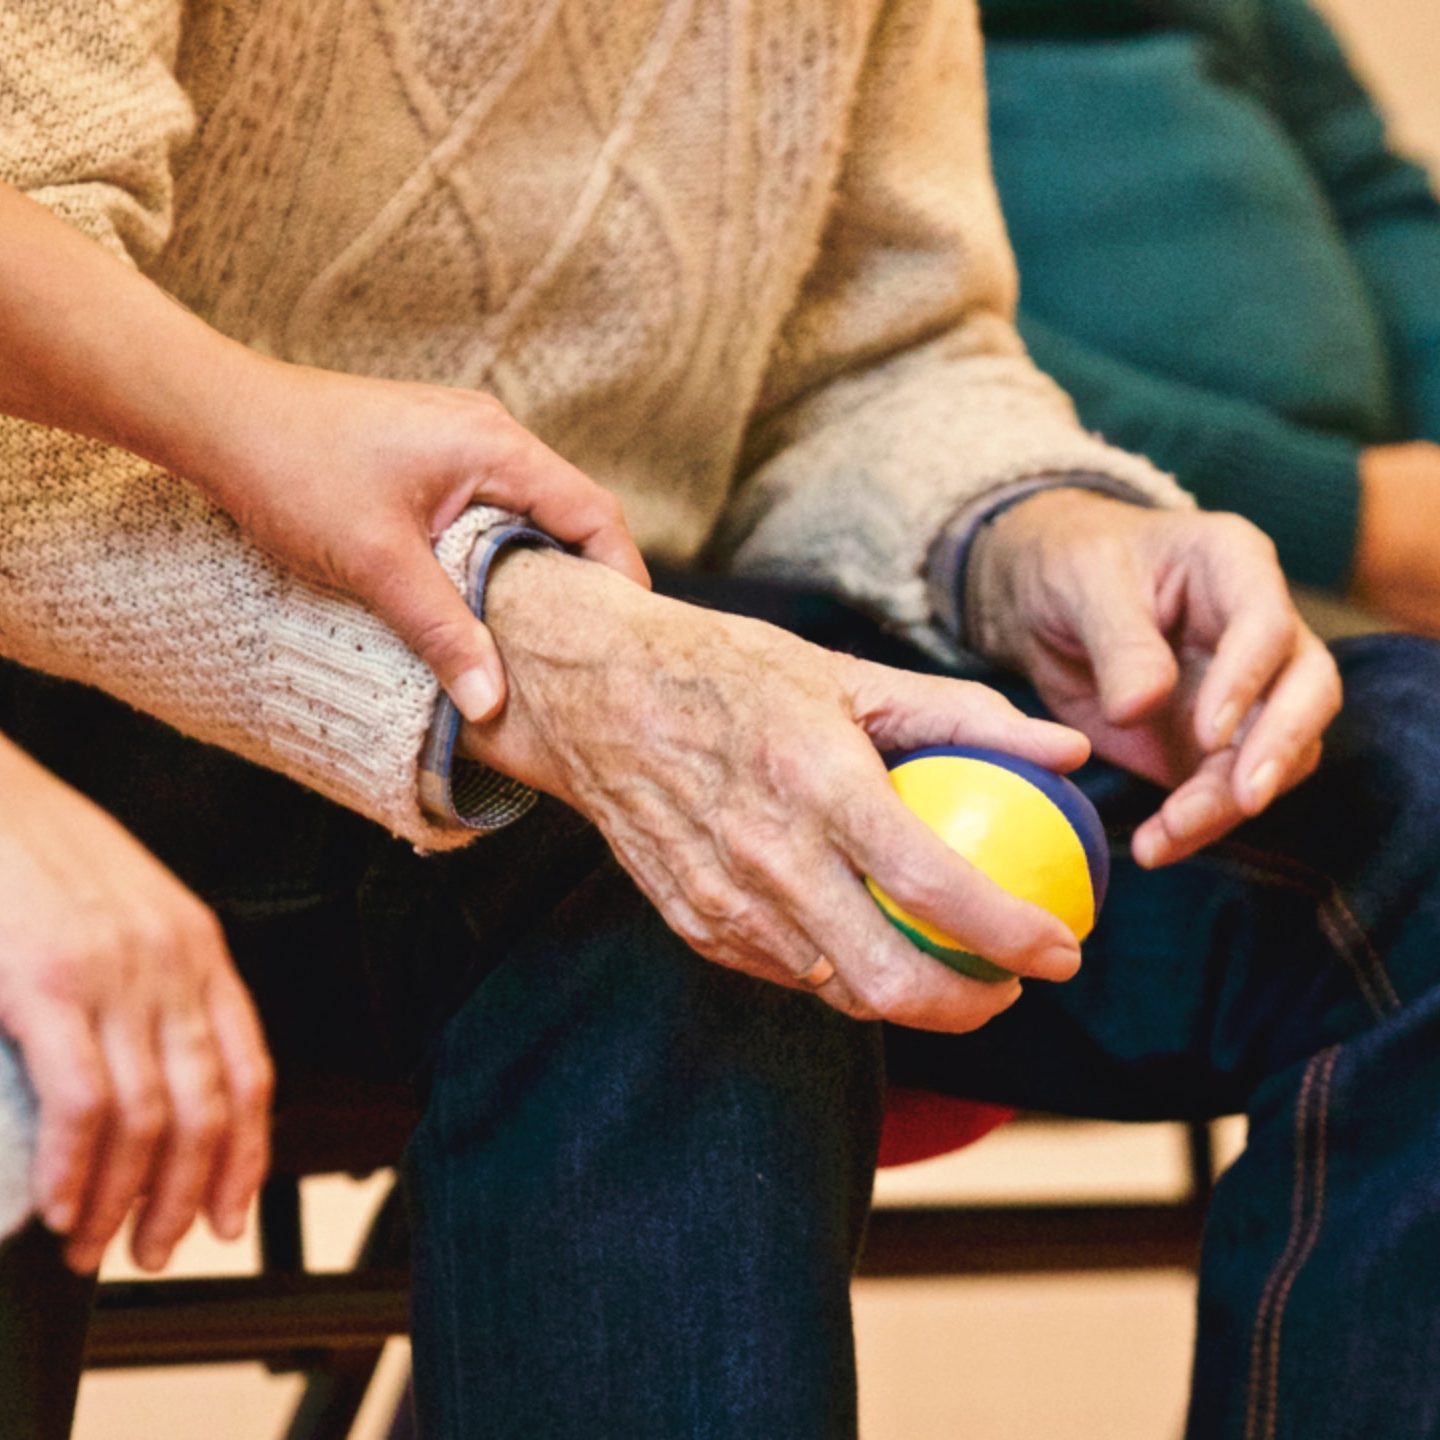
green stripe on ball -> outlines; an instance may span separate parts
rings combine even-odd
[[[974,979],[989,982],[996,982],[1014,979],[1012,973],[973,953],[938,945],[894,915],[885,907],[881,907],[886,919],[920,949],[960,973]]]

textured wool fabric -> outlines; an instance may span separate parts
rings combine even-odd
[[[1016,280],[988,170],[978,28],[973,6],[950,0],[636,0],[619,7],[594,0],[391,0],[360,6],[326,0],[61,0],[0,10],[0,174],[140,266],[218,328],[267,353],[344,370],[488,389],[552,446],[618,492],[644,549],[667,562],[709,559],[838,591],[915,633],[930,626],[923,557],[947,518],[986,489],[1036,473],[1108,473],[1162,504],[1185,503],[1170,481],[1081,432],[1067,400],[1029,364],[1011,325]],[[197,494],[149,464],[106,448],[9,421],[0,426],[0,650],[31,665],[99,685],[191,733],[278,769],[434,849],[466,838],[425,820],[416,801],[416,763],[437,690],[427,671],[362,608],[285,576]],[[441,545],[453,577],[496,511],[467,514]]]

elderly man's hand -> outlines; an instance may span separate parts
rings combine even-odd
[[[66,1259],[79,1272],[93,1271],[128,1213],[140,1205],[131,1248],[142,1267],[159,1270],[201,1209],[225,1238],[237,1238],[268,1165],[271,1064],[256,1016],[213,915],[109,816],[0,739],[0,1026],[18,1042],[41,1107],[33,1189],[39,1211],[50,1228],[70,1236]]]
[[[1322,734],[1342,703],[1338,672],[1324,644],[1299,620],[1269,539],[1238,516],[1142,509],[1074,489],[1043,492],[1002,515],[982,538],[972,559],[971,635],[985,654],[1028,675],[1054,713],[1089,736],[1098,754],[1173,790],[1160,811],[1135,832],[1134,853],[1140,863],[1151,867],[1179,860],[1217,839],[1309,775],[1319,761]]]
[[[521,552],[501,560],[486,605],[510,678],[510,703],[498,720],[466,731],[467,752],[570,802],[597,823],[619,859],[677,933],[710,960],[792,986],[826,956],[836,973],[817,993],[849,1014],[956,1032],[974,1028],[1014,1002],[1019,982],[991,985],[964,978],[918,950],[890,927],[860,881],[872,874],[900,904],[1017,974],[1063,981],[1080,963],[1077,943],[1061,921],[1010,896],[959,858],[897,800],[877,750],[959,741],[1002,748],[1056,769],[1074,768],[1088,754],[1084,738],[1060,725],[1028,718],[984,686],[898,672],[819,649],[772,627],[654,596],[605,569],[553,553]]]

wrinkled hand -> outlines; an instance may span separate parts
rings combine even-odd
[[[901,905],[1017,974],[1060,981],[1076,970],[1080,952],[1067,927],[1046,912],[1013,898],[957,856],[898,801],[877,750],[959,741],[1004,749],[1057,769],[1074,768],[1088,753],[1082,736],[1053,723],[1029,719],[984,686],[897,672],[809,645],[773,627],[653,596],[596,566],[555,554],[520,552],[500,561],[486,603],[511,679],[510,701],[499,719],[464,734],[468,753],[571,803],[598,824],[618,858],[677,933],[710,960],[790,986],[823,955],[837,972],[818,994],[848,1014],[943,1030],[971,1030],[1014,1001],[1019,982],[989,985],[960,976],[914,947],[887,924],[858,877],[872,874]]]
[[[249,996],[233,968],[215,917],[110,817],[0,739],[0,1025],[19,1045],[41,1109],[33,1188],[37,1207],[51,1229],[70,1236],[66,1259],[79,1272],[93,1271],[131,1208],[140,1207],[131,1245],[137,1264],[159,1270],[202,1208],[219,1236],[237,1239],[268,1164],[272,1067]]]
[[[1440,446],[1419,442],[1413,444],[1377,447],[1366,452],[1361,463],[1361,512],[1351,591],[1354,600],[1403,627],[1440,637]]]
[[[1085,733],[1104,758],[1173,790],[1158,813],[1136,831],[1133,851],[1138,862],[1151,867],[1177,861],[1219,838],[1309,775],[1320,760],[1322,733],[1341,706],[1339,674],[1327,650],[1295,612],[1268,537],[1236,516],[1142,509],[1074,489],[1041,493],[999,517],[980,541],[972,563],[972,636],[987,655],[1024,672],[1056,715]]]
[[[226,437],[221,449],[183,462],[182,473],[201,484],[255,542],[306,578],[343,590],[370,606],[432,669],[467,719],[486,719],[504,703],[506,677],[492,640],[434,558],[432,543],[472,502],[490,504],[525,514],[552,536],[647,586],[648,574],[624,522],[619,502],[520,426],[495,399],[477,392],[355,377],[232,353],[242,366],[225,413],[212,416],[212,429]]]

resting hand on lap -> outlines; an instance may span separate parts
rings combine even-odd
[[[268,1165],[272,1067],[249,996],[233,967],[216,918],[114,820],[2,739],[0,769],[6,803],[0,809],[0,1027],[18,1043],[39,1102],[40,1119],[34,1170],[34,1201],[49,1227],[68,1236],[67,1260],[79,1272],[95,1270],[109,1241],[138,1204],[131,1250],[143,1268],[160,1269],[201,1210],[220,1236],[236,1239]]]
[[[1055,715],[1088,735],[1098,755],[1172,790],[1159,812],[1136,831],[1133,853],[1147,867],[1176,862],[1219,838],[1310,774],[1320,759],[1322,734],[1341,706],[1340,678],[1328,651],[1296,614],[1269,539],[1236,516],[1143,509],[1072,488],[1042,492],[1001,515],[976,544],[969,590],[971,638],[985,654],[1026,674]]]

